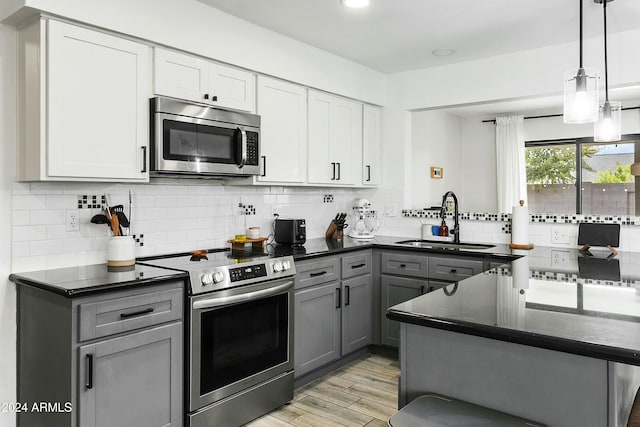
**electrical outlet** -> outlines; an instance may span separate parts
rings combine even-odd
[[[551,253],[551,265],[554,266],[560,267],[564,267],[568,266],[569,262],[569,253],[568,251],[564,251],[552,250]]]
[[[69,211],[66,211],[66,227],[65,227],[67,232],[78,231],[80,230],[79,215],[79,211],[77,210],[73,210]]]
[[[565,227],[552,227],[551,230],[551,243],[554,244],[569,244],[569,238],[567,230]]]
[[[397,209],[395,204],[385,204],[384,207],[384,216],[387,217],[396,217],[397,215]]]

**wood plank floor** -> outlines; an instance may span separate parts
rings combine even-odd
[[[247,427],[331,427],[336,426],[359,427],[386,427],[388,418],[397,411],[397,391],[399,372],[397,361],[383,356],[371,354],[355,361],[311,383],[296,390],[292,402],[248,424]]]

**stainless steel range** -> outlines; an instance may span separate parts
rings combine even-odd
[[[229,251],[208,253],[205,257],[190,256],[166,257],[139,262],[145,264],[185,271],[190,274],[190,287],[186,310],[186,382],[186,425],[192,427],[217,426],[239,426],[276,408],[291,400],[293,396],[293,296],[295,266],[292,256],[276,257],[261,256],[244,259],[233,257]]]

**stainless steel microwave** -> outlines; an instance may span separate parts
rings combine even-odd
[[[259,160],[260,156],[260,116],[235,110],[227,110],[196,103],[162,97],[157,97],[150,100],[151,110],[151,123],[150,168],[151,176],[205,177],[247,176],[260,174]]]

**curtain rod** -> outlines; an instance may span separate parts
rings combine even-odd
[[[548,118],[557,117],[561,117],[564,115],[560,114],[549,114],[551,115],[546,115],[532,116],[524,117],[525,120],[530,119]],[[630,107],[622,108],[623,111],[626,110],[640,109],[640,105],[635,107]],[[490,119],[488,120],[483,120],[482,123],[496,123],[496,119]]]

